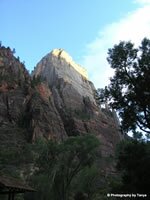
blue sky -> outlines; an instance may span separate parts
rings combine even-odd
[[[58,1],[50,0],[0,0],[0,39],[3,45],[16,49],[16,56],[20,57],[21,61],[25,61],[27,69],[31,71],[41,58],[55,48],[63,48],[70,54],[75,61],[88,70],[89,78],[94,83],[96,87],[104,87],[108,82],[109,77],[112,76],[113,72],[108,65],[106,60],[108,47],[110,48],[121,40],[132,40],[136,45],[139,44],[143,37],[150,37],[150,0],[74,0],[56,0]]]

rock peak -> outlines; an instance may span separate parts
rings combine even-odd
[[[72,60],[72,58],[64,49],[60,48],[58,49],[53,49],[51,52],[52,55],[63,58],[66,60],[71,62]]]
[[[63,59],[69,64],[79,73],[85,78],[88,80],[88,77],[87,70],[75,62],[72,58],[64,49],[60,48],[58,49],[56,49],[52,50],[50,54],[61,59]]]

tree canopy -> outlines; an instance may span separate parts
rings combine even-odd
[[[70,137],[64,141],[60,143],[53,141],[39,141],[36,147],[39,152],[36,161],[36,165],[37,169],[34,174],[33,179],[33,183],[35,187],[38,191],[32,199],[47,199],[51,198],[57,200],[68,200],[70,196],[75,194],[79,192],[86,192],[89,196],[95,192],[97,192],[92,188],[97,186],[94,185],[88,188],[83,186],[87,185],[88,181],[92,179],[93,180],[98,175],[97,168],[95,168],[95,163],[96,159],[100,155],[98,150],[99,144],[99,140],[95,136],[91,135],[82,136]],[[86,183],[79,177],[86,178],[87,182]],[[80,185],[80,188],[72,186],[76,185]],[[86,176],[88,171],[90,175]]]
[[[143,131],[149,135],[150,133],[150,39],[144,38],[141,43],[141,45],[137,48],[135,48],[133,43],[129,41],[128,43],[123,41],[116,45],[111,49],[108,50],[108,57],[107,59],[110,65],[114,70],[114,76],[110,80],[110,84],[103,89],[98,89],[99,98],[101,103],[103,102],[107,102],[111,108],[115,109],[118,113],[121,120],[121,127],[124,132],[132,131],[135,132],[139,129]]]
[[[128,141],[126,140],[122,141],[118,146],[116,155],[117,159],[117,170],[122,173],[121,174],[121,183],[120,185],[116,187],[114,192],[134,193],[149,194],[150,178],[150,169],[149,171],[150,165],[150,143],[148,140],[147,142],[139,141],[133,139]]]

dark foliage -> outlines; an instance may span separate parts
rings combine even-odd
[[[67,200],[72,198],[78,193],[82,193],[91,196],[92,200],[92,194],[97,193],[95,184],[88,186],[88,182],[90,184],[91,179],[94,184],[94,179],[96,179],[98,175],[97,167],[94,167],[96,159],[99,155],[97,151],[98,145],[99,147],[99,142],[97,138],[91,135],[81,136],[71,137],[60,143],[52,141],[45,141],[41,140],[35,145],[36,149],[36,152],[39,152],[36,161],[36,166],[38,170],[36,170],[34,175],[32,178],[32,182],[35,188],[39,191],[31,198],[40,200],[43,199],[48,199],[50,198],[58,200]],[[86,185],[89,187],[87,189]]]
[[[149,194],[150,178],[150,142],[146,142],[134,140],[129,140],[131,141],[124,141],[119,144],[117,151],[117,169],[121,172],[122,184],[116,187],[115,192],[130,193],[134,193]]]
[[[114,70],[114,76],[110,80],[110,84],[104,89],[98,89],[99,96],[100,102],[107,102],[112,108],[117,110],[119,114],[121,121],[122,130],[125,132],[131,131],[136,131],[138,128],[148,134],[150,133],[150,40],[145,38],[142,42],[140,48],[135,48],[133,43],[129,42],[121,42],[108,51],[108,61],[111,66]]]

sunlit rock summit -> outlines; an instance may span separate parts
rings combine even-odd
[[[88,79],[87,71],[83,68],[74,62],[67,52],[61,49],[54,49],[51,53],[47,54],[37,65],[33,73],[34,77],[40,76],[46,78],[47,82],[48,82],[50,87],[57,96],[58,92],[58,88],[60,92],[61,90],[61,95],[63,98],[64,103],[66,107],[74,108],[79,109],[82,107],[83,103],[83,97],[85,98],[89,98],[92,103],[96,104],[93,93],[95,89],[93,85]],[[59,100],[59,106],[61,106],[61,102]]]
[[[86,69],[83,68],[79,65],[74,62],[72,58],[65,50],[61,49],[54,49],[51,53],[52,55],[61,58],[59,59],[63,59],[69,64],[78,72],[84,77],[87,79],[88,79],[88,75]]]

